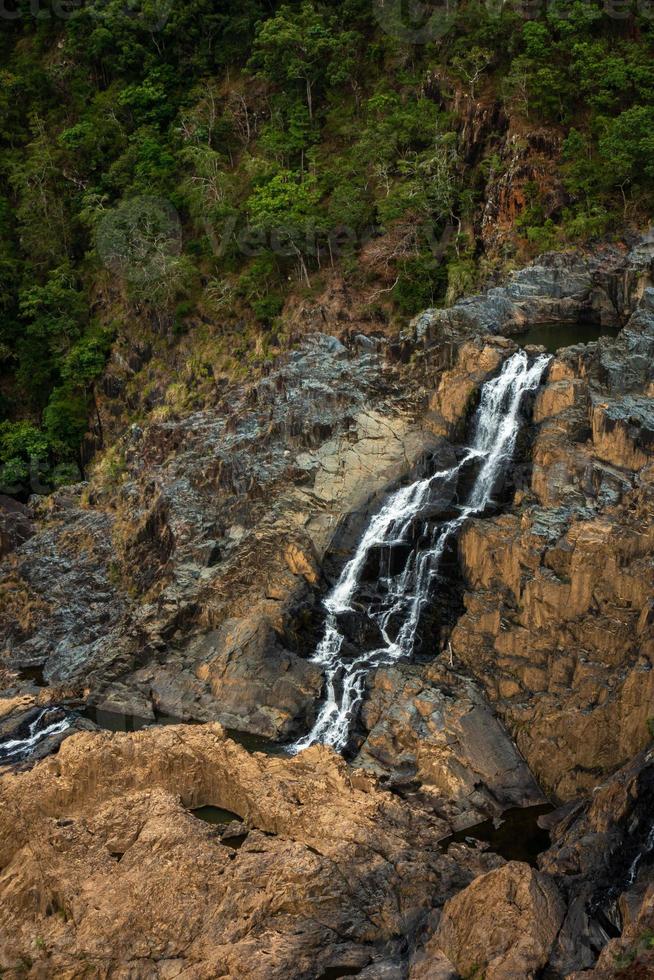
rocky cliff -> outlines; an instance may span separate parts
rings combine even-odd
[[[234,385],[196,414],[156,416],[123,434],[87,484],[2,511],[0,744],[23,740],[43,707],[62,712],[71,724],[38,744],[41,755],[61,744],[57,756],[8,768],[1,779],[0,965],[8,976],[57,976],[378,978],[611,976],[617,961],[645,962],[651,910],[650,724],[653,705],[654,303],[651,245],[604,250],[594,257],[546,256],[501,286],[444,310],[428,311],[398,340],[312,335],[252,385]],[[310,659],[321,625],[321,601],[383,496],[400,481],[455,458],[483,383],[496,374],[530,325],[556,323],[621,326],[620,335],[559,350],[531,409],[509,480],[493,512],[467,522],[448,567],[448,584],[425,628],[417,658],[372,672],[346,761],[318,746],[295,758],[247,752],[216,725],[283,742],[309,728],[322,697],[323,673]],[[546,799],[559,809],[545,819],[553,837],[537,868],[473,841],[449,842],[452,833]],[[83,706],[107,711],[127,727],[170,716],[193,724],[108,736],[80,717]],[[221,807],[243,822],[240,832],[212,829],[189,812],[205,806]]]

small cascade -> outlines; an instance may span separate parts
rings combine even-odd
[[[39,743],[52,736],[63,733],[72,727],[74,717],[60,708],[48,707],[41,710],[38,714],[28,725],[26,737],[18,739],[10,739],[0,743],[0,765],[17,763],[29,757]]]
[[[344,749],[350,737],[350,727],[362,701],[367,676],[373,669],[413,656],[422,612],[429,602],[447,548],[466,521],[490,508],[513,456],[521,424],[521,408],[526,394],[537,389],[551,357],[542,355],[532,360],[521,350],[506,361],[500,374],[484,384],[475,420],[471,444],[456,465],[396,490],[371,520],[352,559],[346,564],[335,586],[325,600],[326,618],[324,633],[312,660],[321,665],[325,674],[326,696],[312,730],[291,748],[296,753],[315,743],[327,743],[339,751]],[[349,649],[342,626],[345,617],[355,611],[365,569],[372,552],[381,550],[388,556],[377,588],[380,598],[366,606],[365,615],[381,643],[371,650]],[[453,518],[435,525],[427,519],[433,500],[448,489],[453,498],[462,470],[472,467],[476,474],[463,503],[456,506]],[[402,549],[408,553],[402,568],[397,572],[389,555]]]
[[[626,884],[627,888],[633,886],[637,879],[641,864],[643,860],[649,858],[654,850],[654,826],[652,826],[642,847],[637,853],[629,867],[626,880]]]

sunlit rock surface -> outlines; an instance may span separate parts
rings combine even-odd
[[[488,977],[617,977],[625,961],[646,976],[652,959],[644,937],[654,928],[651,747],[654,694],[654,419],[654,302],[651,246],[629,254],[609,249],[589,259],[546,256],[486,294],[422,316],[397,344],[346,347],[333,337],[314,335],[256,385],[236,385],[200,413],[156,419],[128,431],[89,483],[2,513],[0,742],[19,739],[45,705],[92,705],[152,722],[163,714],[288,740],[308,729],[320,704],[323,674],[310,660],[321,625],[321,601],[389,488],[419,471],[426,458],[449,460],[466,431],[482,385],[513,351],[528,324],[580,318],[623,325],[621,335],[558,352],[520,438],[513,470],[495,512],[466,525],[449,568],[455,615],[437,643],[426,629],[417,659],[371,674],[347,763],[319,746],[293,759],[248,754],[211,724],[154,729],[135,735],[73,734],[91,723],[80,718],[0,777],[0,964],[6,976],[89,976],[312,979],[358,970],[363,980],[453,980],[484,968]],[[539,802],[543,792],[561,809],[547,819],[554,841],[537,868],[490,853],[474,841],[474,823],[507,807]],[[221,806],[244,820],[247,837],[238,851],[188,811],[203,805]],[[468,842],[444,844],[451,831],[466,828]]]

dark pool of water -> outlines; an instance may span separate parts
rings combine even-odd
[[[194,816],[212,825],[227,825],[235,821],[242,822],[241,818],[236,814],[228,810],[214,806],[209,805],[197,808],[191,811]]]
[[[190,811],[195,817],[211,825],[225,828],[234,823],[243,824],[241,817],[230,811],[215,806],[207,805]],[[236,833],[232,831],[219,833],[220,839],[222,844],[234,850],[238,850],[248,837],[248,831],[245,827],[242,833]]]
[[[161,713],[156,713],[154,720],[117,712],[102,710],[92,706],[86,706],[77,712],[83,717],[91,721],[102,729],[114,732],[136,732],[150,727],[164,725],[198,724],[194,721],[187,721]],[[229,729],[225,729],[229,737],[250,752],[260,752],[270,755],[284,755],[287,750],[285,746],[260,736]]]
[[[341,980],[341,978],[356,976],[362,972],[363,968],[361,967],[351,967],[343,966],[341,967],[329,967],[320,976],[319,980]]]
[[[513,808],[505,811],[497,821],[490,820],[458,832],[440,843],[445,849],[451,844],[457,842],[481,841],[489,844],[489,849],[508,860],[522,861],[536,867],[538,855],[550,847],[550,834],[538,826],[538,818],[553,811],[553,807],[548,804],[523,808]]]
[[[515,340],[523,347],[530,345],[544,346],[551,353],[556,353],[559,349],[580,344],[588,344],[596,341],[601,337],[616,337],[620,331],[620,327],[602,326],[590,323],[566,323],[556,322],[536,324],[528,328],[526,332],[516,336]]]
[[[99,709],[93,706],[86,706],[78,711],[81,716],[91,721],[103,730],[115,732],[136,732],[157,725],[164,725],[183,724],[182,720],[166,715],[157,715],[154,720],[140,717],[133,715]]]
[[[226,731],[229,737],[243,747],[249,752],[260,752],[268,755],[277,756],[288,755],[288,746],[271,740],[259,735],[228,729]]]

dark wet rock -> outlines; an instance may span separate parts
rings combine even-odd
[[[27,698],[16,698],[13,704],[0,701],[3,712],[0,716],[0,767],[30,766],[56,751],[65,739],[76,732],[93,730],[95,726],[75,712],[72,707],[62,704],[26,704]]]
[[[540,859],[541,868],[553,877],[568,900],[568,911],[551,958],[552,967],[564,975],[592,967],[601,951],[607,946],[599,962],[605,967],[622,958],[628,959],[629,951],[635,947],[638,952],[638,937],[654,919],[654,758],[651,749],[642,753],[597,789],[588,801],[579,800],[575,806],[551,817],[553,845]],[[608,937],[615,939],[606,946]],[[599,972],[598,976],[612,975]]]
[[[362,724],[367,734],[354,763],[379,774],[388,774],[393,782],[401,776],[415,780],[424,799],[454,820],[457,829],[480,821],[486,814],[496,815],[510,806],[528,806],[544,802],[544,798],[528,768],[482,693],[473,683],[443,666],[435,664],[425,669],[405,665],[378,670],[373,678],[362,712]]]
[[[323,679],[321,670],[284,648],[269,622],[263,618],[227,621],[219,630],[202,636],[188,652],[198,663],[196,673],[209,685],[216,704],[215,717],[228,727],[271,737],[288,736],[299,733],[310,726],[322,688]]]
[[[12,498],[0,494],[0,558],[9,553],[29,539],[35,531],[28,508]]]
[[[345,637],[353,647],[355,652],[367,649],[382,648],[385,644],[379,625],[364,612],[359,612],[354,609],[338,615],[338,624]]]

